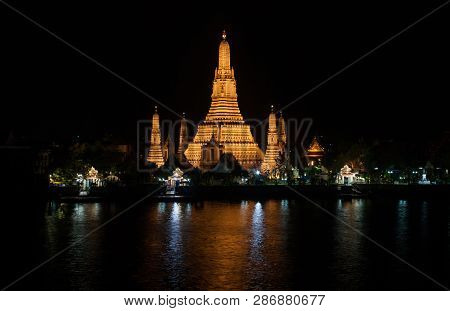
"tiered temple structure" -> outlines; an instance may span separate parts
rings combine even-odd
[[[205,120],[200,123],[198,127],[197,132],[192,142],[188,146],[184,153],[188,161],[195,167],[207,169],[219,161],[220,156],[225,153],[231,153],[243,168],[247,169],[259,167],[264,157],[263,153],[255,142],[250,130],[250,126],[245,123],[238,106],[236,87],[236,82],[233,69],[230,63],[230,47],[226,39],[225,30],[222,35],[222,40],[219,46],[219,53],[218,66],[215,71],[212,93],[212,102],[208,113]]]
[[[278,144],[280,152],[280,153],[284,155],[286,151],[287,139],[286,127],[284,117],[283,119],[282,111],[280,111],[280,116],[278,120]]]
[[[261,171],[266,174],[270,174],[271,171],[276,168],[278,158],[284,156],[286,151],[286,141],[287,143],[285,122],[281,113],[277,123],[277,119],[272,105],[271,108],[271,112],[269,116],[269,124],[267,136],[267,146],[263,162],[261,166]]]
[[[149,149],[147,158],[147,162],[154,163],[158,167],[163,166],[164,162],[161,143],[161,138],[159,120],[159,116],[157,112],[157,108],[155,105],[155,111],[152,118],[152,126],[150,138],[149,143]]]
[[[164,162],[168,162],[167,161],[170,157],[170,156],[174,154],[174,145],[170,135],[168,135],[163,145],[162,152],[163,150],[163,158]]]
[[[188,145],[188,139],[187,124],[185,116],[185,113],[183,113],[183,116],[180,122],[180,130],[179,143],[177,151],[177,157],[180,162],[180,163],[184,163],[186,159],[184,153]]]
[[[325,154],[325,150],[324,149],[320,144],[316,136],[314,136],[310,145],[309,146],[307,150],[306,157],[308,165],[308,166],[312,166],[320,164],[322,159]]]
[[[277,123],[277,119],[274,111],[273,110],[273,106],[271,106],[271,112],[269,116],[269,125],[267,135],[267,146],[265,154],[264,160],[261,166],[261,171],[264,173],[268,173],[273,170],[276,166],[276,162],[279,155],[278,138]]]

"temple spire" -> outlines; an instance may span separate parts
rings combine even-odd
[[[218,64],[216,68],[213,83],[212,96],[212,101],[210,109],[206,118],[206,121],[234,121],[243,123],[243,118],[238,107],[236,86],[236,82],[233,69],[230,62],[230,47],[228,41],[224,39],[219,43]]]
[[[282,112],[280,109],[280,115],[278,121],[278,136],[280,152],[284,154],[287,142],[287,138],[286,127],[285,121],[282,114]]]
[[[267,146],[264,158],[261,169],[264,173],[269,174],[275,169],[277,163],[276,162],[279,154],[278,141],[277,121],[276,116],[273,105],[270,105],[271,111],[269,115],[269,124],[267,134]]]
[[[214,73],[214,77],[211,98],[211,105],[205,120],[198,125],[196,133],[184,153],[188,162],[195,167],[203,169],[209,169],[216,165],[222,154],[232,154],[243,168],[247,169],[259,167],[264,156],[254,139],[249,125],[245,123],[238,106],[238,98],[236,90],[236,82],[233,69],[230,62],[230,46],[227,40],[227,35],[224,30],[219,44],[218,59],[218,63]]]
[[[180,132],[178,148],[177,153],[178,158],[181,163],[184,163],[185,159],[184,151],[185,151],[188,145],[188,139],[187,124],[185,116],[185,112],[182,113],[182,118],[180,122]]]
[[[218,69],[221,70],[231,70],[230,53],[230,48],[229,44],[226,39],[226,35],[225,30],[222,34],[222,36],[223,40],[221,42],[219,46],[219,58]],[[222,72],[223,75],[226,72]]]
[[[153,163],[158,167],[163,166],[164,162],[162,151],[161,141],[161,137],[159,121],[159,116],[157,112],[157,106],[155,106],[155,111],[152,117],[152,126],[149,144],[149,148],[147,158],[147,162]]]

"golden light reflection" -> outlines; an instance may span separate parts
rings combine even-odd
[[[263,259],[262,248],[264,241],[264,211],[261,203],[257,202],[254,207],[253,211],[252,220],[251,248],[250,253],[250,259],[255,262],[261,262]]]
[[[150,229],[146,245],[148,253],[153,257],[160,257],[165,266],[152,267],[150,261],[144,270],[146,275],[163,275],[173,289],[182,288],[189,288],[191,284],[201,284],[202,288],[191,288],[206,290],[230,290],[242,288],[257,289],[271,277],[268,271],[273,268],[277,269],[287,264],[279,254],[286,251],[285,247],[284,230],[287,230],[284,221],[288,202],[283,203],[284,207],[274,201],[263,202],[245,201],[237,202],[204,202],[189,204],[159,204],[149,211],[150,215]],[[195,271],[195,280],[191,276],[190,271]],[[253,274],[250,279],[248,273]],[[268,267],[268,263],[274,266]]]
[[[188,243],[189,252],[194,252],[197,256],[189,256],[186,258],[188,266],[196,270],[196,274],[201,276],[202,279],[208,280],[205,290],[224,289],[233,289],[227,288],[227,284],[240,284],[242,280],[245,269],[248,248],[247,227],[247,219],[242,216],[242,205],[212,202],[205,202],[201,208],[194,208],[190,223],[190,233]],[[197,262],[198,258],[203,258],[202,262]]]
[[[173,203],[171,212],[170,217],[168,237],[169,239],[169,251],[171,260],[176,259],[182,250],[181,236],[180,223],[181,217],[180,212],[181,214],[180,208],[181,210],[180,204],[176,203]]]

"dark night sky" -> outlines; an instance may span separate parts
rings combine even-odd
[[[424,1],[414,4],[408,1],[359,3],[321,2],[314,6],[308,1],[299,2],[297,7],[277,1],[277,8],[255,3],[251,9],[232,4],[215,7],[205,4],[199,6],[169,2],[163,7],[160,2],[141,1],[137,3],[126,2],[58,1],[21,2],[8,2],[64,39],[176,111],[186,111],[189,117],[198,120],[205,116],[210,103],[210,91],[221,30],[227,29],[238,84],[239,104],[245,118],[266,118],[271,104],[282,107],[359,57],[440,5],[444,1]],[[150,118],[154,105],[152,101],[12,11],[0,3],[0,73],[2,77],[0,100],[2,107],[1,129],[3,134],[13,128],[15,132],[36,138],[64,140],[78,134],[84,137],[102,136],[105,132],[134,140],[136,119]],[[437,12],[286,110],[285,117],[313,117],[314,131],[323,135],[357,138],[361,136],[376,137],[426,138],[449,128],[446,106],[450,103],[447,88],[449,84],[449,5]],[[160,109],[162,118],[176,118],[170,112]]]

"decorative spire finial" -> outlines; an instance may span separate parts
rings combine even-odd
[[[157,113],[157,106],[155,105],[154,109],[155,107],[155,113]]]
[[[185,112],[182,112],[182,117],[185,118]]]
[[[222,35],[223,40],[226,40],[226,32],[227,31],[223,30]]]
[[[269,107],[271,108],[271,112],[274,112],[274,106],[272,105]]]

